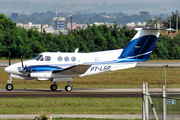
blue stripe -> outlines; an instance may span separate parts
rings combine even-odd
[[[153,48],[156,42],[157,38],[156,36],[152,35],[147,35],[133,40],[131,41],[130,42],[125,48],[119,58],[126,58],[136,56],[138,56],[133,59],[148,59],[150,55],[150,54],[145,55],[141,55],[142,54],[152,51]],[[139,56],[140,54],[141,56]]]
[[[37,71],[48,71],[59,70],[63,68],[53,66],[45,65],[38,65],[36,66],[30,66],[26,67],[26,72],[31,72],[34,71],[32,72]]]

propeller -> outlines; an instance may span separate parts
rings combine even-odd
[[[21,62],[23,71],[25,71],[27,66],[27,64],[24,68],[23,59],[22,54],[21,56]]]
[[[9,52],[9,67],[11,64],[11,59],[10,61],[11,54]]]
[[[24,68],[22,55],[21,56],[21,60],[22,68]]]

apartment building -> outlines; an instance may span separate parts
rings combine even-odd
[[[52,21],[52,24],[53,30],[67,30],[67,19],[66,21],[65,17],[54,17]]]

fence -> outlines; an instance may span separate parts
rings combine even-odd
[[[162,94],[157,94],[155,95],[149,94],[148,89],[148,84],[143,83],[143,112],[142,114],[143,120],[167,120],[174,120],[172,119],[180,120],[180,97],[166,97],[166,96],[165,92]],[[165,88],[163,85],[163,91],[165,91]]]

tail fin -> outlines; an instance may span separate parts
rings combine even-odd
[[[122,53],[119,58],[120,59],[122,59],[126,61],[144,61],[148,60],[149,57],[155,44],[157,39],[159,36],[161,31],[164,30],[168,30],[166,29],[162,29],[146,28],[136,28],[138,29],[134,29],[138,31],[136,34],[129,43],[124,49]]]

